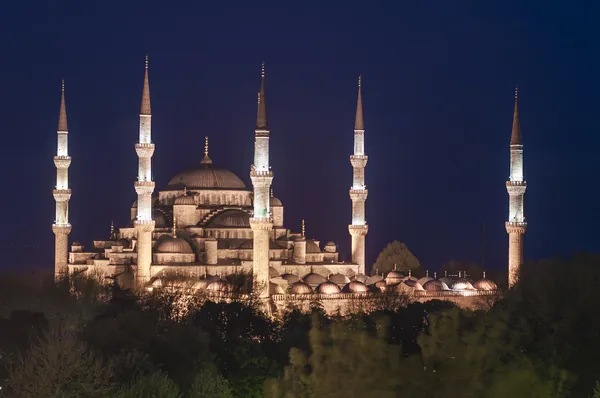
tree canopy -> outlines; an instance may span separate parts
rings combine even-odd
[[[380,253],[377,258],[375,263],[372,268],[371,272],[372,274],[391,271],[395,268],[400,271],[417,270],[420,266],[420,262],[408,248],[404,243],[397,241],[393,241],[386,246]]]

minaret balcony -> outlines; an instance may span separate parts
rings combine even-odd
[[[366,155],[351,155],[350,157],[350,161],[353,168],[364,168],[366,165],[368,160],[368,156]]]
[[[526,181],[514,181],[510,180],[506,182],[507,187],[508,186],[510,185],[513,186],[525,186],[527,185]]]
[[[527,186],[525,182],[523,181],[518,181],[514,182],[508,181],[506,184],[507,191],[510,196],[516,196],[523,195],[526,191]]]
[[[349,190],[349,194],[352,201],[364,201],[367,199],[368,195],[368,190],[366,189],[360,189],[352,188]]]
[[[250,176],[251,178],[256,177],[268,177],[273,178],[273,172],[270,170],[266,170],[262,171],[254,169],[252,170],[251,171]]]
[[[272,230],[273,224],[273,218],[269,216],[270,217],[253,217],[249,219],[251,229],[254,230],[268,230],[268,231]]]
[[[137,194],[139,195],[150,194],[154,191],[155,183],[154,181],[136,181],[134,185]]]
[[[368,225],[364,224],[365,225],[352,225],[352,224],[348,226],[350,235],[353,236],[364,236],[367,234],[368,230]]]
[[[71,195],[71,190],[69,189],[53,189],[53,194],[55,201],[60,202],[68,201],[70,199]]]
[[[270,131],[266,129],[255,129],[255,137],[269,137],[270,135]]]
[[[151,219],[152,220],[141,220],[138,219],[134,220],[134,225],[136,229],[142,232],[152,232],[154,229],[155,225],[155,221]]]
[[[67,235],[71,233],[72,228],[71,224],[68,223],[64,224],[60,224],[54,223],[52,226],[53,233],[56,235],[60,234]]]
[[[507,233],[519,233],[524,234],[526,230],[527,226],[527,222],[517,222],[515,221],[511,222],[509,221],[505,223],[505,228],[506,226]]]
[[[71,157],[69,156],[54,156],[54,163],[56,167],[60,169],[69,167],[71,163]]]
[[[136,143],[135,148],[138,157],[143,158],[147,158],[152,157],[153,154],[155,150],[155,144],[151,143]]]

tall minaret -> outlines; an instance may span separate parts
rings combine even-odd
[[[352,203],[352,224],[349,225],[349,231],[352,241],[352,262],[359,265],[358,272],[364,274],[366,273],[365,264],[365,237],[368,231],[368,227],[365,218],[365,204],[368,194],[365,184],[364,171],[369,157],[365,155],[364,142],[364,134],[365,132],[363,119],[361,78],[359,75],[358,84],[358,94],[354,133],[354,154],[350,156],[350,161],[353,168],[353,183],[349,192]]]
[[[71,163],[71,158],[68,154],[68,131],[65,100],[64,83],[62,80],[61,99],[57,132],[58,141],[57,148],[57,154],[54,158],[54,163],[57,170],[56,186],[53,191],[53,195],[56,203],[56,210],[55,221],[52,227],[53,232],[55,235],[55,279],[59,279],[67,275],[68,271],[68,236],[71,231],[71,225],[68,219],[68,206],[71,193],[68,182],[68,170]]]
[[[265,72],[263,61],[261,75],[261,85],[258,97],[257,122],[255,132],[254,162],[251,167],[250,177],[252,181],[254,192],[254,209],[253,216],[250,220],[250,225],[253,231],[253,272],[254,288],[260,297],[268,297],[269,293],[269,244],[270,232],[273,226],[273,221],[270,209],[270,188],[273,178],[273,173],[269,164],[269,143],[270,131],[268,126],[265,90]]]
[[[518,92],[516,88],[515,93],[515,98],[512,131],[510,146],[510,175],[509,179],[506,183],[507,190],[509,195],[509,215],[508,220],[505,225],[509,238],[508,263],[508,277],[509,287],[511,287],[517,282],[518,276],[519,268],[523,261],[523,236],[525,233],[527,225],[524,215],[524,195],[527,185],[523,175],[523,151],[522,136],[519,119],[518,110]]]
[[[137,274],[136,279],[139,288],[150,279],[150,268],[152,260],[152,233],[155,224],[152,218],[152,194],[154,190],[155,184],[152,180],[151,161],[155,147],[151,139],[151,115],[150,96],[148,72],[148,56],[146,56],[145,74],[140,115],[139,142],[134,146],[139,159],[138,178],[134,185],[138,198],[137,216],[134,222],[137,233]]]

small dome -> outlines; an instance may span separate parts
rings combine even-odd
[[[424,290],[429,291],[436,291],[449,290],[448,286],[443,282],[440,280],[431,280],[422,285]]]
[[[158,240],[155,247],[155,251],[158,253],[194,253],[189,243],[183,239],[177,237],[173,237],[169,235],[162,235]]]
[[[331,246],[336,246],[336,244],[332,241],[328,241],[325,245],[326,247]]]
[[[123,238],[119,240],[119,241],[124,248],[129,248],[131,247],[131,243],[128,239],[124,238]]]
[[[467,280],[463,278],[459,278],[461,279],[458,279],[450,286],[452,290],[474,290],[474,288],[472,284]]]
[[[218,214],[214,217],[207,223],[207,227],[212,228],[225,228],[229,227],[242,228],[249,228],[250,226],[249,219],[250,221],[250,215],[246,212],[242,210],[230,209],[222,212]]]
[[[185,195],[175,199],[174,204],[175,205],[191,205],[196,206],[195,200],[193,196],[191,195]]]
[[[498,288],[496,284],[492,281],[484,278],[477,281],[473,284],[473,287],[478,290],[482,290],[489,291],[498,290]]]
[[[320,253],[321,251],[318,244],[313,240],[307,240],[306,243],[306,253]]]
[[[158,227],[168,227],[172,224],[167,222],[167,218],[164,212],[160,209],[154,208],[153,213],[153,218],[155,222],[155,226]]]
[[[355,280],[345,285],[342,291],[346,293],[364,293],[368,292],[368,287],[363,283],[359,281]]]
[[[358,281],[364,284],[367,282],[368,278],[366,275],[362,274],[355,274],[351,279],[351,280],[356,281]]]
[[[421,284],[423,286],[428,282],[432,280],[433,280],[433,278],[426,276],[424,277],[423,277],[418,280],[419,284]]]
[[[74,241],[72,244],[72,246],[83,246],[82,243],[78,241]]]
[[[375,288],[380,291],[382,292],[386,291],[387,287],[386,281],[382,279],[374,283]]]
[[[396,286],[396,291],[401,292],[407,292],[411,293],[416,290],[420,291],[424,290],[423,286],[421,285],[416,281],[410,280],[412,279],[407,279]]]
[[[309,273],[302,278],[303,281],[312,287],[315,287],[326,281],[325,277],[319,274],[315,273]]]
[[[284,279],[289,282],[287,283],[290,284],[300,281],[300,279],[297,275],[293,274],[285,273],[280,276]]]
[[[280,276],[279,272],[273,267],[270,266],[269,269],[269,278],[275,278]]]
[[[207,285],[207,290],[214,292],[221,292],[223,293],[228,291],[229,289],[229,285],[223,280],[219,279],[219,280],[212,282],[211,283]]]
[[[292,294],[308,294],[312,293],[312,288],[306,283],[299,281],[298,282],[292,283],[290,287],[290,290]]]
[[[379,275],[373,275],[369,277],[368,278],[365,282],[366,285],[372,285],[384,279],[383,276]]]
[[[399,271],[393,270],[388,273],[385,279],[387,285],[392,285],[400,283],[403,280],[404,276]]]
[[[456,277],[446,276],[443,277],[439,279],[439,280],[444,283],[448,286],[451,286],[457,279]]]
[[[276,294],[285,294],[285,289],[284,291],[283,287],[278,284],[270,282],[269,285],[269,292],[271,295]]]
[[[336,294],[341,292],[341,291],[340,287],[336,284],[332,282],[327,281],[322,283],[317,287],[317,292],[323,294]]]
[[[350,282],[350,279],[345,275],[338,273],[329,276],[328,280],[338,285],[344,286]]]
[[[270,206],[273,207],[279,207],[283,206],[281,201],[277,198],[275,197],[271,197],[270,200]]]

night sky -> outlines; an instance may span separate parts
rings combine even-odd
[[[487,267],[499,269],[507,264],[507,237],[504,226],[508,211],[507,181],[514,87],[518,84],[525,156],[525,214],[529,225],[525,239],[525,257],[534,259],[600,249],[600,188],[599,57],[600,5],[575,6],[575,2],[476,1],[472,2],[434,1],[388,2],[390,9],[367,2],[349,1],[324,7],[303,2],[268,4],[257,2],[191,2],[187,5],[151,0],[143,2],[15,1],[4,4],[0,17],[0,130],[5,150],[0,159],[5,189],[0,197],[3,214],[0,242],[2,266],[53,266],[54,164],[61,78],[65,78],[69,133],[72,239],[78,239],[89,247],[92,239],[107,238],[111,219],[119,226],[127,225],[137,171],[136,144],[145,55],[149,54],[155,152],[152,171],[159,190],[177,172],[202,160],[205,134],[210,137],[210,155],[215,165],[230,168],[249,185],[261,61],[266,65],[274,192],[284,203],[286,225],[297,232],[304,217],[308,237],[338,242],[342,259],[349,259],[351,203],[348,194],[353,172],[348,159],[352,151],[357,75],[363,74],[367,164],[367,260],[370,265],[387,242],[397,239],[406,243],[427,269],[436,269],[447,260],[480,261],[482,228],[485,223]],[[25,260],[15,258],[25,250]]]

